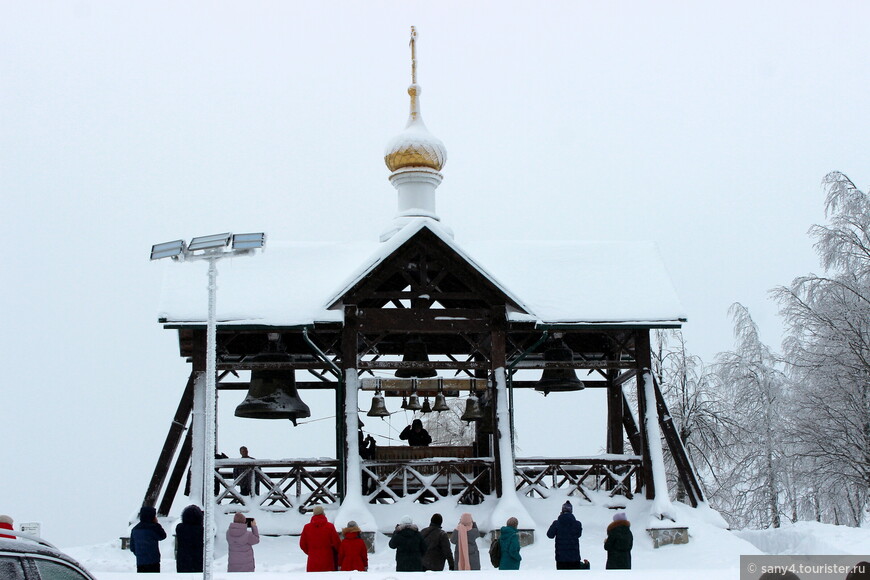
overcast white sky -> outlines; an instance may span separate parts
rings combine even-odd
[[[419,29],[418,59],[424,119],[449,150],[437,210],[458,241],[476,239],[652,240],[658,243],[689,318],[685,331],[691,349],[708,361],[733,345],[727,307],[738,300],[750,308],[768,342],[778,348],[780,325],[766,291],[818,267],[805,231],[823,218],[821,179],[830,170],[842,170],[864,189],[870,180],[867,150],[870,39],[867,2],[310,2],[0,1],[0,187],[4,245],[0,297],[5,327],[0,344],[5,369],[0,422],[0,510],[19,521],[41,521],[45,537],[64,546],[102,541],[122,535],[126,517],[139,506],[189,369],[177,356],[177,338],[155,322],[161,273],[147,258],[152,243],[223,231],[266,231],[272,240],[373,240],[391,219],[397,200],[382,159],[384,145],[405,126],[409,77],[409,26]],[[625,271],[625,284],[644,284]]]

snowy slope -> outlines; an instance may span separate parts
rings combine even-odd
[[[615,511],[608,508],[603,495],[592,495],[593,505],[557,494],[545,500],[522,498],[523,503],[538,523],[536,543],[522,549],[523,562],[519,572],[494,571],[486,560],[487,540],[479,539],[483,570],[472,573],[474,578],[485,580],[527,577],[546,579],[565,578],[566,572],[556,572],[553,559],[553,542],[545,537],[546,529],[557,514],[561,503],[570,498],[575,508],[574,513],[584,526],[580,553],[592,563],[592,571],[583,573],[588,578],[613,578],[614,574],[654,580],[668,580],[703,577],[707,580],[732,579],[739,576],[739,555],[771,553],[838,554],[866,554],[870,549],[870,530],[803,522],[777,530],[732,532],[723,528],[721,518],[711,510],[696,510],[679,503],[673,505],[678,523],[690,527],[690,544],[655,548],[643,528],[654,523],[650,516],[653,506],[649,501],[636,499],[627,503],[625,510],[631,523],[636,542],[632,555],[634,569],[630,572],[604,571],[606,555],[603,548],[606,527]],[[229,580],[261,579],[284,580],[301,580],[305,575],[305,558],[298,546],[298,536],[261,536],[261,543],[255,547],[257,574],[226,574],[226,546],[221,532],[215,546],[216,561],[214,577]],[[64,549],[102,580],[132,580],[135,570],[134,557],[130,552],[121,550],[119,541],[113,540],[104,544]],[[369,573],[338,572],[329,576],[345,579],[365,578],[375,580],[419,578],[419,574],[394,572],[394,551],[387,547],[388,537],[379,533],[376,538],[376,553],[371,555]],[[401,506],[422,527],[427,525],[430,515],[437,510],[445,515],[444,529],[449,530],[455,525],[454,516],[468,506],[415,506]],[[163,553],[162,574],[153,578],[196,578],[202,576],[175,574],[171,543],[167,541],[161,547]],[[467,572],[442,572],[439,577],[469,577]],[[162,523],[170,534],[176,522],[173,517]],[[468,510],[482,523],[486,517],[472,507]]]

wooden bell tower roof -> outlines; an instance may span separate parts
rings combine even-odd
[[[679,327],[686,317],[654,244],[639,242],[503,242],[469,242],[460,246],[432,220],[415,219],[385,243],[272,243],[262,255],[221,264],[218,321],[223,326],[299,327],[319,323],[342,323],[341,303],[353,303],[363,291],[384,292],[369,300],[411,300],[414,276],[403,264],[414,264],[421,258],[436,260],[449,272],[430,289],[429,298],[447,308],[498,303],[507,306],[508,321],[547,325],[655,327]],[[166,263],[159,319],[169,327],[204,326],[206,318],[200,270]]]

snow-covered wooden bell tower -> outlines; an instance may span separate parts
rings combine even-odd
[[[405,129],[387,145],[385,160],[398,196],[398,212],[378,236],[363,244],[280,244],[222,274],[217,346],[218,389],[248,389],[249,417],[304,419],[308,407],[297,402],[309,390],[333,390],[336,402],[336,453],[329,459],[221,459],[216,462],[215,502],[227,509],[267,510],[293,518],[319,504],[333,505],[362,523],[387,529],[396,522],[378,520],[378,507],[408,501],[487,505],[494,525],[507,513],[525,512],[520,497],[545,497],[555,488],[588,502],[592,493],[606,493],[615,503],[638,494],[651,500],[659,516],[668,517],[669,507],[662,443],[667,447],[689,502],[696,507],[705,498],[651,372],[650,331],[678,327],[686,320],[654,245],[643,243],[579,242],[458,242],[436,213],[436,196],[446,158],[446,148],[423,124],[416,64],[416,34],[412,28],[410,114]],[[197,439],[191,415],[205,368],[205,311],[188,287],[197,283],[183,268],[174,268],[165,284],[160,323],[177,333],[181,356],[190,361],[191,371],[144,500],[167,515],[189,468],[191,451]],[[605,453],[597,456],[516,457],[513,435],[524,410],[514,405],[514,393],[524,389],[560,394],[543,401],[582,407],[584,396],[596,388],[606,393],[606,416],[587,418],[606,425]],[[464,397],[472,443],[451,442],[421,447],[379,445],[372,453],[359,447],[360,397],[374,394],[394,401]],[[379,397],[368,414],[383,416],[385,406]]]

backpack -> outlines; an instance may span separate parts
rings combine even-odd
[[[499,568],[501,558],[501,554],[500,539],[493,539],[490,546],[489,550],[489,554],[490,560],[492,564],[495,568]]]

